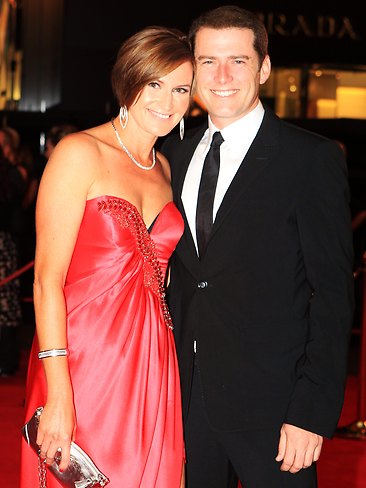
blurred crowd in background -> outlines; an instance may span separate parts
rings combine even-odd
[[[35,209],[38,187],[46,163],[57,143],[66,135],[79,130],[76,126],[69,124],[54,125],[46,134],[43,154],[36,155],[30,145],[23,142],[19,133],[12,127],[0,127],[0,376],[10,376],[16,373],[19,367],[21,346],[19,335],[19,329],[24,320],[24,307],[22,303],[23,297],[32,297],[32,271],[9,279],[12,275],[16,274],[20,269],[33,261],[35,248]]]

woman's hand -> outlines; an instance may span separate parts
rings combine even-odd
[[[67,468],[70,462],[70,450],[71,442],[74,438],[74,434],[76,429],[75,413],[73,404],[66,404],[60,402],[56,404],[46,404],[40,418],[36,443],[40,446],[40,454],[45,463],[49,465],[53,463],[56,455],[59,451],[61,458],[58,469],[62,472]]]

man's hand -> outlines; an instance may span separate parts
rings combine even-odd
[[[280,434],[278,453],[275,460],[282,463],[280,469],[283,471],[288,471],[292,473],[296,473],[302,469],[311,466],[311,464],[319,459],[323,441],[323,437],[317,434],[305,430],[290,424],[283,424]]]

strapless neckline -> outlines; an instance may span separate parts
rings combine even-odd
[[[121,197],[105,194],[107,195],[102,195],[91,198],[86,201],[87,204],[96,200],[105,199],[113,199],[125,202],[132,207],[133,207],[136,212],[141,220],[150,233],[151,231],[153,226],[159,218],[162,213],[171,205],[175,205],[173,201],[170,201],[165,204],[158,213],[152,221],[148,228],[141,214],[135,205],[126,199]]]

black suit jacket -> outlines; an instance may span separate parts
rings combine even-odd
[[[207,125],[192,129],[181,142],[175,134],[165,140],[161,150],[171,162],[174,199],[185,220],[185,231],[173,256],[168,298],[173,320],[181,376],[184,416],[188,411],[194,354],[192,341],[197,340],[197,351],[207,414],[212,426],[219,430],[229,430],[277,427],[286,422],[328,437],[333,435],[342,407],[347,366],[347,356],[354,304],[353,281],[353,250],[347,173],[344,155],[335,142],[290,124],[279,118],[267,108],[259,131],[228,190],[218,211],[204,258],[198,259],[181,200],[181,191],[188,165]]]

